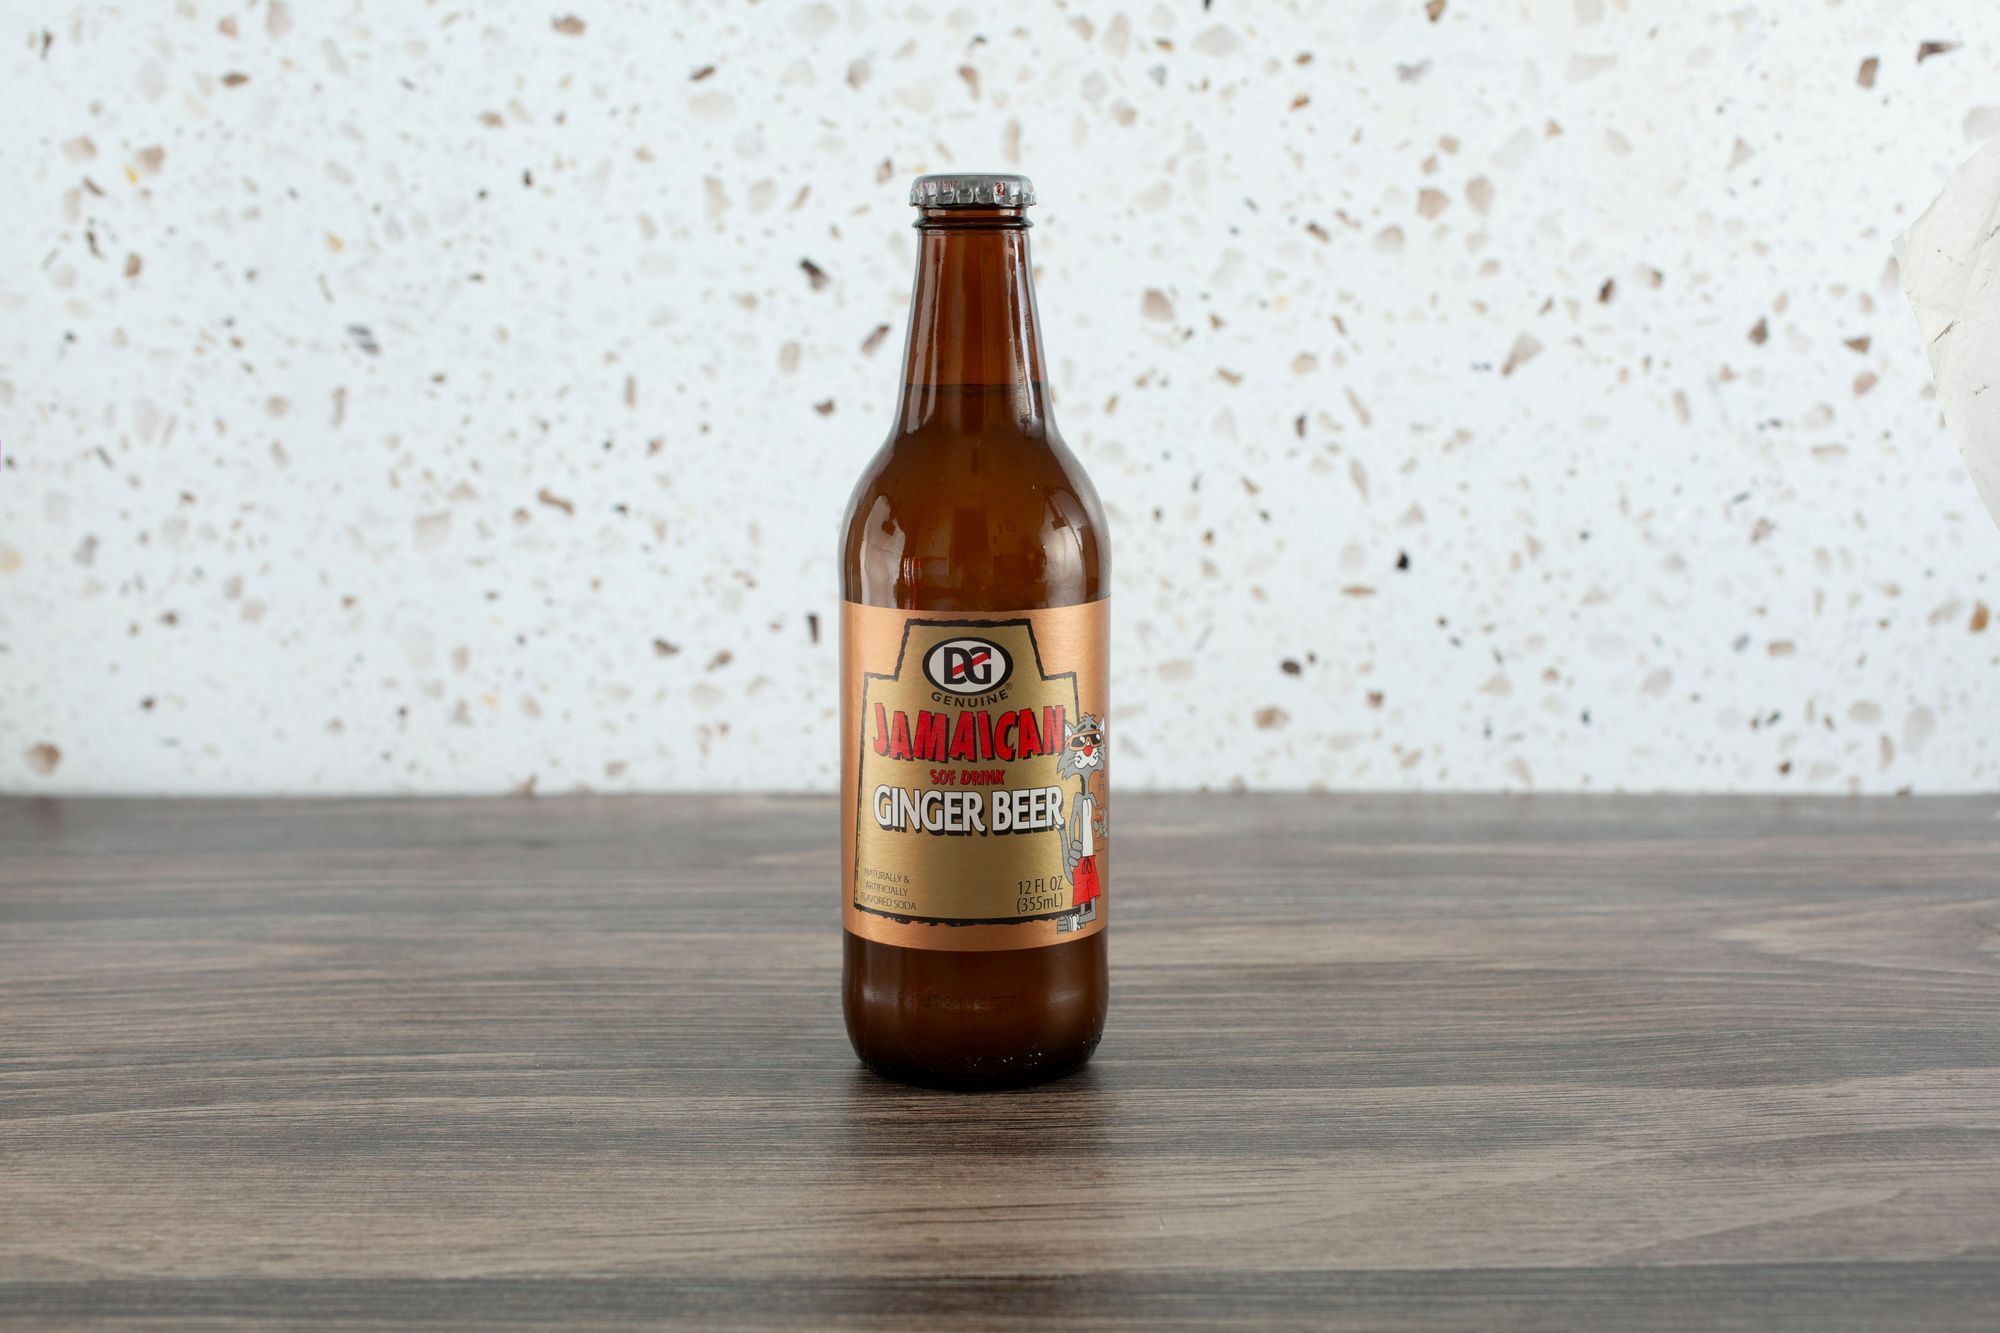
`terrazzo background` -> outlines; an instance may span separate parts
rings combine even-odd
[[[1108,501],[1117,540],[1114,752],[1121,786],[1945,791],[2000,784],[2000,542],[1941,427],[1888,244],[2000,118],[2000,10],[1990,5],[1658,3],[1071,4],[1066,6],[177,3],[10,6],[0,78],[0,786],[13,791],[348,792],[831,786],[834,772],[834,548],[840,500],[888,425],[913,256],[906,179],[947,166],[1015,167],[1036,178],[1040,294],[1063,428]]]

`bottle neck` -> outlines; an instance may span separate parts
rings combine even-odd
[[[1027,223],[1020,210],[928,210],[918,225],[920,240],[898,418],[903,433],[942,429],[972,433],[1005,425],[1035,436],[1046,432],[1049,415],[1027,240]]]

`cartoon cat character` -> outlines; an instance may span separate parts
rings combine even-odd
[[[1105,772],[1107,757],[1104,727],[1096,716],[1084,713],[1075,724],[1064,723],[1064,746],[1057,758],[1058,778],[1078,780],[1078,793],[1070,803],[1069,817],[1060,830],[1064,845],[1065,867],[1073,886],[1072,913],[1058,921],[1058,932],[1074,932],[1097,918],[1096,902],[1102,891],[1096,860],[1096,840],[1106,834],[1105,819],[1091,790],[1090,777]]]

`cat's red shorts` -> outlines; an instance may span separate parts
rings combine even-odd
[[[1099,897],[1101,890],[1094,856],[1080,858],[1072,873],[1072,880],[1074,888],[1073,905],[1078,907]]]

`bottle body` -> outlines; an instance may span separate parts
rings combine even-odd
[[[875,1070],[908,1083],[994,1088],[1052,1078],[1084,1064],[1101,1037],[1107,1006],[1108,837],[1103,684],[1109,564],[1107,533],[1097,497],[1049,417],[1020,209],[925,210],[899,421],[856,485],[845,518],[841,557],[843,668],[844,1016],[857,1055]]]

